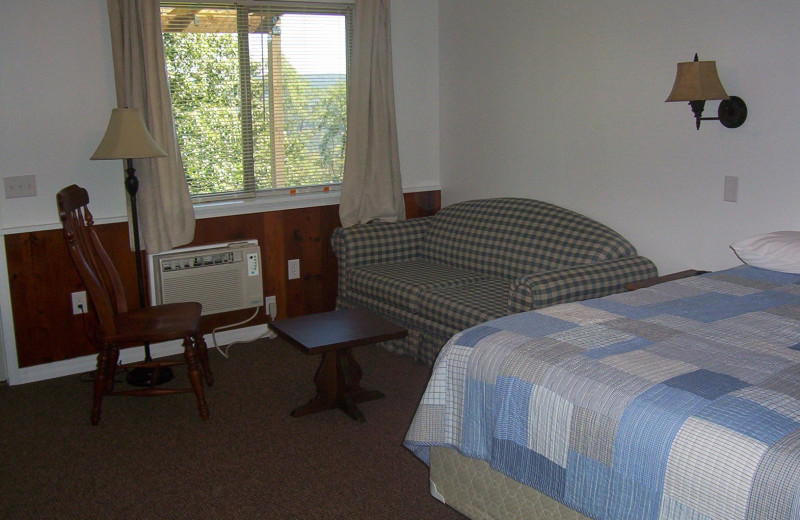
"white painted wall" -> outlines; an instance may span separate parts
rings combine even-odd
[[[54,199],[58,190],[72,182],[91,188],[93,211],[100,217],[125,215],[125,196],[121,161],[88,161],[104,133],[110,113],[116,103],[106,3],[101,0],[81,0],[66,2],[55,0],[33,0],[29,2],[3,0],[0,4],[0,64],[0,113],[3,136],[0,140],[0,177],[35,174],[37,183],[37,197],[6,200],[0,192],[0,223],[3,229],[59,223]]]
[[[60,189],[73,183],[88,187],[92,211],[97,220],[124,220],[126,212],[122,161],[89,161],[90,157],[104,134],[111,110],[116,104],[106,0],[0,0],[0,173],[0,177],[35,174],[37,185],[37,197],[6,200],[0,189],[0,235],[22,230],[59,227],[54,197]],[[404,188],[410,191],[439,187],[438,72],[438,4],[428,0],[392,0],[392,32],[398,135]],[[0,243],[0,316],[9,370],[16,370],[16,358],[5,251]]]
[[[403,186],[407,188],[439,187],[439,98],[438,3],[430,0],[391,0],[391,15],[396,114]]]
[[[800,78],[800,3],[786,0],[764,3],[745,0],[656,2],[571,0],[567,2],[518,0],[440,0],[440,169],[444,204],[479,197],[512,195],[543,199],[581,212],[614,227],[657,263],[662,274],[687,268],[718,269],[739,264],[727,245],[748,235],[782,229],[800,229],[800,103],[796,94]],[[715,121],[705,121],[698,132],[687,103],[664,103],[673,83],[677,61],[690,61],[696,51],[702,59],[715,60],[727,93],[743,97],[749,108],[749,118],[741,129],[727,129]],[[739,203],[723,202],[724,175],[739,176]],[[705,115],[716,116],[717,102],[708,102]]]
[[[5,200],[0,192],[0,230],[58,224],[54,198],[58,190],[72,182],[89,187],[93,213],[99,218],[125,217],[126,211],[122,161],[89,161],[90,157],[104,133],[111,110],[116,105],[106,0],[32,0],[28,1],[0,0],[0,117],[2,121],[2,138],[0,142],[0,177],[36,174],[37,197]],[[392,4],[393,53],[395,60],[396,102],[404,188],[438,187],[438,56],[437,49],[438,13],[436,3],[425,0],[394,0]]]

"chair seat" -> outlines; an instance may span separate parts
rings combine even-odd
[[[105,334],[99,331],[99,339],[104,342],[114,343],[122,346],[130,344],[140,344],[144,342],[156,342],[180,339],[197,334],[202,307],[200,303],[194,302],[186,302],[161,305],[139,309],[133,309],[123,313],[119,313],[114,316],[115,326],[115,334]]]

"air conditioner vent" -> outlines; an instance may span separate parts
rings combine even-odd
[[[229,244],[218,244],[151,255],[151,297],[156,304],[196,301],[203,305],[203,315],[257,307],[263,305],[263,292],[260,257],[260,250],[256,241],[248,241]]]

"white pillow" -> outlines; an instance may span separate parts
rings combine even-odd
[[[750,266],[787,273],[800,274],[800,231],[780,231],[751,237],[740,241],[730,246],[741,261]]]

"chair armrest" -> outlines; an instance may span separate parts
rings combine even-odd
[[[594,264],[573,266],[562,269],[522,276],[512,282],[509,295],[509,310],[513,313],[538,309],[557,304],[596,298],[624,291],[626,283],[647,279],[657,276],[657,268],[653,262],[643,256],[631,256]]]
[[[390,223],[380,222],[361,224],[346,228],[335,228],[331,238],[331,243],[338,262],[338,298],[342,298],[346,293],[346,273],[348,269],[358,266],[380,263],[400,262],[416,258],[425,236],[426,232],[432,221],[433,216],[429,216]]]

